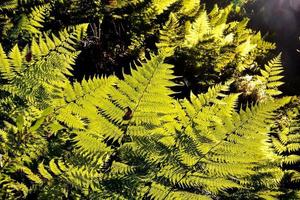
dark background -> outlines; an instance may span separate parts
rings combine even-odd
[[[284,76],[284,84],[281,89],[285,95],[300,95],[300,52],[296,51],[300,48],[300,0],[261,0],[251,1],[246,5],[244,13],[250,18],[249,27],[262,33],[266,40],[276,43],[277,49],[274,56],[282,51],[282,61],[285,69]],[[74,73],[76,78],[81,79],[90,75],[99,74],[108,74],[115,73],[118,75],[122,74],[124,68],[129,68],[129,63],[137,57],[133,52],[128,52],[126,48],[130,42],[125,34],[125,30],[130,30],[131,21],[123,22],[114,21],[108,16],[106,16],[100,28],[99,40],[91,39],[94,43],[92,46],[82,50],[82,52],[77,61],[78,66],[85,66],[85,68],[77,68]],[[215,3],[222,7],[227,5],[234,0],[204,0],[200,2],[207,4],[208,10],[211,10]],[[112,27],[122,27],[120,33],[116,32]],[[147,44],[155,44],[155,41],[149,40]],[[109,49],[109,47],[118,47],[114,49]],[[112,40],[106,39],[107,37],[115,39]],[[156,49],[150,45],[151,49]],[[123,63],[120,68],[119,63]]]
[[[248,16],[251,20],[249,25],[253,29],[261,31],[263,35],[268,35],[267,39],[272,41],[276,43],[278,51],[282,52],[282,58],[283,64],[285,68],[285,84],[282,88],[283,92],[288,95],[300,95],[300,53],[296,50],[300,48],[300,0],[257,0],[256,2],[247,6],[246,8]]]

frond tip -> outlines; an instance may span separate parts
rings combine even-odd
[[[274,96],[282,94],[282,92],[278,90],[278,87],[284,84],[282,81],[280,81],[283,77],[284,76],[280,75],[283,71],[283,69],[281,61],[281,54],[279,54],[279,55],[270,61],[265,65],[265,69],[261,69],[260,72],[261,72],[261,76],[258,76],[258,78],[266,87],[266,93],[271,96]]]

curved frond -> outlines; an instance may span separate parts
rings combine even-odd
[[[280,95],[282,92],[278,90],[278,87],[285,83],[281,82],[283,81],[279,81],[284,77],[280,75],[283,71],[283,68],[281,62],[281,54],[279,54],[276,58],[272,59],[269,63],[265,65],[265,69],[263,70],[262,68],[260,71],[262,75],[259,77],[258,77],[266,86],[266,93],[271,96],[273,96]]]

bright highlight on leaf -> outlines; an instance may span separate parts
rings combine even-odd
[[[87,13],[88,17],[73,16],[86,1],[25,1],[4,0],[0,4],[0,30],[7,39],[0,47],[0,198],[9,199],[62,199],[151,199],[156,200],[179,199],[277,199],[291,194],[298,198],[300,193],[285,186],[300,184],[299,163],[300,163],[299,110],[293,103],[293,98],[279,96],[283,69],[280,55],[269,61],[264,67],[260,67],[260,61],[270,49],[275,49],[274,44],[264,41],[262,36],[247,27],[248,19],[232,21],[240,13],[234,12],[234,4],[223,8],[215,6],[209,11],[202,2],[195,0],[125,0],[91,1],[98,13]],[[78,64],[78,57],[86,54],[80,51],[94,50],[95,59],[106,60],[113,65],[118,64],[122,67],[133,58],[130,69],[124,68],[125,73],[104,75],[100,71],[107,65],[99,65],[100,73],[79,77],[73,71]],[[62,7],[65,12],[60,15],[75,18],[70,26],[65,24],[67,20],[52,14],[61,12]],[[180,96],[174,91],[183,85],[187,88],[189,94]],[[47,30],[54,23],[64,26],[53,30]],[[73,24],[89,21],[95,22],[95,18],[98,24]],[[23,33],[25,39],[15,44]],[[90,40],[96,44],[87,45]],[[14,19],[16,13],[21,15]],[[117,41],[110,40],[118,37]]]

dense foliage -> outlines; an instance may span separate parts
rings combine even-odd
[[[299,148],[298,107],[296,98],[279,97],[283,69],[281,65],[280,54],[266,62],[267,53],[276,46],[263,40],[261,34],[247,28],[247,19],[234,22],[235,8],[232,4],[222,9],[216,6],[210,11],[196,0],[145,1],[141,0],[123,1],[90,1],[83,10],[79,9],[87,2],[78,0],[72,4],[68,1],[19,1],[7,0],[0,3],[1,36],[0,55],[0,120],[0,195],[2,199],[187,199],[254,199],[299,198]],[[77,76],[79,63],[87,61],[91,53],[100,54],[101,67],[89,76]],[[119,65],[115,75],[111,74],[115,68],[106,69],[107,64]],[[77,69],[75,78],[72,71]]]

